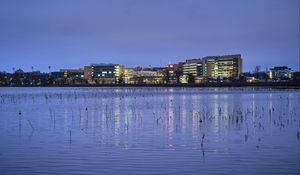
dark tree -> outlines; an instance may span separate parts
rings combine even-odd
[[[180,76],[182,75],[182,71],[178,69],[176,69],[175,72],[176,79],[176,83],[180,83]]]
[[[188,84],[194,84],[195,82],[195,78],[193,74],[188,74]]]
[[[167,70],[164,70],[163,75],[164,73],[164,82],[167,84],[169,84],[170,80],[170,75],[169,70],[165,69]]]

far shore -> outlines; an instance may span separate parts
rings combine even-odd
[[[96,85],[88,84],[84,84],[64,85],[36,85],[32,86],[28,85],[0,85],[0,87],[254,87],[273,88],[294,89],[300,89],[300,82],[264,82],[248,83],[236,82],[226,83],[222,83],[218,82],[220,83],[212,83],[192,84],[94,84]]]

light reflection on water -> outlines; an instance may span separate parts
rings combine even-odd
[[[208,174],[222,173],[229,174],[299,174],[299,133],[300,121],[299,116],[300,90],[283,90],[239,88],[111,88],[0,88],[0,136],[1,140],[0,151],[0,174],[98,174],[102,173],[119,174],[197,174],[201,172]]]

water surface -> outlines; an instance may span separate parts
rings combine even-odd
[[[295,174],[299,174],[300,168],[299,143],[300,111],[300,90],[289,89],[283,90],[260,88],[130,88],[93,88],[0,88],[0,174],[148,174]]]

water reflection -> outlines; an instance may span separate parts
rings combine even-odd
[[[268,161],[262,165],[269,168],[268,162],[280,167],[288,167],[286,173],[300,170],[295,164],[299,163],[299,140],[296,136],[299,132],[300,100],[300,94],[299,90],[290,91],[241,89],[237,90],[218,89],[144,88],[127,88],[123,89],[103,88],[70,89],[24,90],[13,93],[4,91],[0,91],[0,136],[4,141],[1,147],[0,162],[8,161],[10,157],[15,158],[17,153],[20,157],[26,156],[26,152],[35,152],[43,157],[48,157],[40,148],[45,147],[47,154],[59,155],[55,153],[70,154],[78,159],[68,161],[79,164],[83,162],[77,154],[88,155],[86,159],[94,163],[93,169],[103,172],[95,165],[108,163],[122,164],[122,167],[115,168],[122,170],[130,164],[132,168],[128,168],[133,174],[138,172],[131,164],[145,161],[145,169],[149,168],[146,163],[150,165],[155,165],[156,161],[162,164],[169,162],[168,166],[172,166],[174,170],[158,168],[156,173],[178,173],[179,158],[191,165],[191,172],[201,169],[201,162],[211,166],[218,164],[220,159],[229,169],[235,169],[231,165],[236,163],[236,159],[249,160],[256,162],[263,158]],[[10,162],[5,165],[0,165],[0,170],[5,168],[9,172],[13,170],[7,167]],[[59,149],[71,144],[68,151]],[[24,136],[32,138],[28,141],[24,141]],[[248,172],[256,173],[254,168]],[[18,116],[19,109],[23,115]],[[22,146],[24,150],[20,150],[18,146]],[[109,168],[101,166],[105,169]]]

